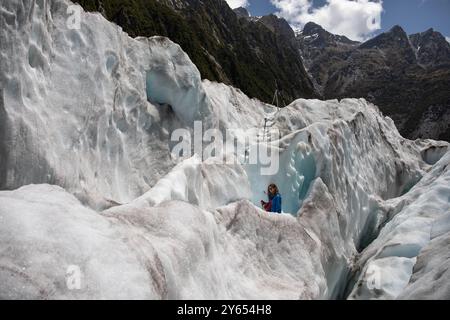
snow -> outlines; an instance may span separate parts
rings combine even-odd
[[[251,15],[250,20],[254,22],[259,22],[257,21],[261,20],[262,16],[252,16]]]
[[[81,12],[81,29],[69,29],[66,23],[69,0],[54,0],[49,7],[46,1],[12,0],[1,4],[0,63],[0,189],[0,207],[0,298],[57,299],[321,299],[337,298],[364,299],[393,299],[401,297],[448,297],[448,286],[432,293],[432,287],[448,278],[443,250],[450,225],[449,172],[450,154],[448,143],[428,140],[409,141],[400,136],[392,120],[382,116],[377,107],[360,98],[325,101],[299,99],[282,110],[249,98],[237,88],[200,79],[198,70],[178,45],[163,37],[133,39],[98,14]],[[220,154],[226,158],[195,155],[178,161],[172,153],[171,133],[177,128],[192,133],[199,119],[203,130],[217,129],[224,134],[228,129],[240,148]],[[280,153],[279,169],[264,176],[266,164],[246,162],[242,151],[248,137],[249,150],[263,147]],[[277,183],[283,198],[283,214],[268,214],[259,208],[268,183]],[[74,290],[67,286],[67,278],[72,275],[71,267],[81,271],[81,288]]]
[[[316,40],[316,39],[320,36],[316,33],[312,35],[304,36],[303,39],[305,41],[312,42]]]
[[[296,37],[298,37],[302,35],[303,33],[303,29],[299,28],[294,26],[293,29],[294,32]]]

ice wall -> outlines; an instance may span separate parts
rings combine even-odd
[[[401,197],[388,201],[383,204],[387,213],[384,225],[377,239],[368,246],[361,254],[357,266],[363,266],[353,290],[349,296],[353,299],[395,299],[400,297],[419,298],[431,298],[446,299],[450,298],[450,292],[445,282],[448,278],[448,255],[446,251],[450,226],[450,169],[450,152],[448,152],[419,183],[409,192]],[[431,288],[437,291],[434,295]],[[434,275],[433,281],[430,273]]]
[[[413,273],[411,279],[406,287],[398,298],[400,299],[429,300],[446,300],[450,299],[450,267],[449,258],[450,248],[449,231],[447,233],[433,239],[421,252],[413,269]],[[447,214],[447,221],[449,220]]]
[[[207,121],[210,104],[202,87],[199,72],[179,46],[164,38],[132,39],[116,25],[109,23],[99,14],[81,12],[79,29],[71,27],[72,11],[68,10],[70,1],[2,1],[0,15],[0,52],[1,58],[0,79],[1,83],[0,116],[2,142],[0,187],[4,189],[12,189],[31,183],[48,183],[61,185],[91,206],[100,208],[130,201],[146,192],[175,165],[170,156],[169,134],[175,128],[190,127],[196,117]]]

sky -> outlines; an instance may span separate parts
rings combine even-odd
[[[402,26],[408,34],[420,32],[433,28],[443,34],[450,43],[450,0],[225,0],[233,7],[245,6],[253,16],[258,16],[273,13],[284,18],[295,28],[302,28],[304,24],[310,21],[316,22],[332,33],[344,35],[354,40],[364,41],[397,25]]]

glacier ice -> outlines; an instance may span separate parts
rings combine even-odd
[[[401,299],[430,299],[434,300],[439,299],[448,299],[450,296],[450,255],[449,257],[450,249],[450,233],[450,232],[433,239],[422,251],[417,259],[410,282],[402,292],[398,298]]]
[[[91,206],[103,208],[115,203],[126,203],[148,190],[175,165],[170,156],[169,132],[176,128],[187,126],[198,116],[206,121],[209,102],[203,89],[198,71],[179,46],[164,38],[131,39],[117,26],[106,22],[100,14],[83,13],[80,30],[69,29],[66,24],[68,6],[73,4],[66,1],[46,1],[21,3],[16,1],[2,2],[2,12],[15,12],[15,22],[1,19],[2,64],[0,74],[2,85],[2,128],[7,128],[4,140],[18,147],[1,155],[8,165],[0,182],[2,188],[10,189],[31,183],[48,183],[61,185]],[[158,78],[158,87],[152,82]]]
[[[383,205],[387,207],[386,221],[377,238],[362,252],[359,263],[364,266],[360,277],[350,297],[355,298],[375,298],[392,299],[399,298],[408,286],[414,268],[418,267],[415,263],[416,258],[420,260],[422,265],[429,261],[443,263],[442,268],[446,268],[448,257],[440,253],[425,262],[421,260],[427,249],[436,238],[443,237],[450,231],[450,226],[448,222],[450,218],[450,172],[449,168],[450,160],[450,151],[443,158],[408,193],[398,198],[392,199]],[[391,275],[392,281],[372,288],[367,288],[367,284],[372,276],[367,270],[374,265],[378,268],[380,273],[386,272]],[[402,262],[396,272],[402,271],[409,276],[395,288],[386,288],[394,281],[399,281],[395,273],[388,271],[391,265]],[[433,298],[449,298],[448,288],[443,284],[442,289],[442,295],[436,294]],[[381,263],[384,259],[390,259],[392,264]],[[446,251],[441,247],[433,249],[437,251],[441,250]],[[410,292],[411,297],[418,293]],[[423,290],[416,285],[416,290]]]
[[[0,194],[1,230],[0,278],[2,284],[0,288],[0,298],[5,299],[148,299],[157,297],[156,288],[141,284],[150,283],[148,271],[140,262],[140,257],[135,254],[121,237],[118,231],[111,228],[111,223],[100,215],[85,207],[74,197],[59,187],[47,185],[29,185],[14,191],[5,191]],[[68,290],[66,284],[66,272],[72,264],[82,269],[82,290]],[[148,269],[157,262],[148,261]]]
[[[450,151],[447,143],[428,140],[409,141],[400,136],[392,120],[382,116],[377,107],[360,98],[326,101],[300,99],[281,110],[246,96],[239,89],[201,79],[199,72],[179,46],[162,37],[133,39],[98,14],[81,12],[81,29],[70,29],[66,23],[69,0],[11,0],[0,4],[0,284],[0,298],[79,299],[313,299],[344,298],[357,299],[448,298],[448,235],[450,223]],[[180,162],[172,156],[171,134],[176,128],[193,132],[197,119],[205,129],[237,129],[235,138],[241,146],[246,141],[238,130],[276,130],[281,136],[270,141],[272,149],[280,151],[280,170],[268,176],[261,175],[261,164],[225,163],[219,157],[204,159],[197,154]],[[266,187],[271,182],[277,183],[283,196],[284,214],[270,215],[258,208]],[[81,271],[80,288],[73,291],[67,287],[68,271],[73,265]],[[228,158],[242,160],[243,154],[225,154]],[[258,138],[250,141],[251,146],[262,145]]]

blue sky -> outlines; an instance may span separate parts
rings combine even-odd
[[[333,32],[346,35],[357,40],[364,40],[383,31],[389,30],[393,26],[397,24],[402,26],[408,34],[425,31],[431,27],[440,32],[445,36],[450,37],[450,0],[385,0],[381,2],[377,0],[226,0],[231,4],[247,3],[247,8],[252,15],[258,16],[277,12],[288,20],[294,26],[301,27],[307,19],[311,19]],[[361,17],[365,19],[373,17],[379,25],[370,29],[365,28],[365,22]]]

